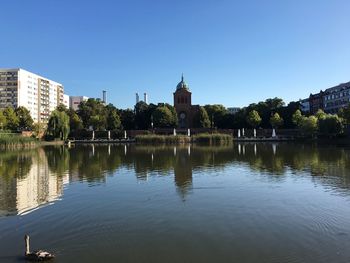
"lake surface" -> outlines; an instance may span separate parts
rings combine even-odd
[[[0,262],[23,262],[24,246],[23,236],[27,233],[31,236],[31,249],[45,249],[56,254],[56,262],[138,262],[162,263],[185,262],[257,262],[261,263],[282,262],[350,262],[350,148],[345,147],[292,144],[234,144],[220,147],[196,146],[186,147],[107,146],[89,145],[70,148],[62,147],[44,147],[29,151],[0,153]]]

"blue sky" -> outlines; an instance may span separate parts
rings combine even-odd
[[[0,67],[20,67],[60,82],[64,85],[67,94],[100,97],[103,89],[108,91],[108,101],[121,108],[133,107],[136,92],[149,94],[150,102],[172,102],[172,94],[183,72],[192,92],[193,103],[202,105],[218,103],[227,106],[243,106],[275,96],[283,98],[287,102],[303,98],[318,91],[350,80],[350,0],[322,0],[255,0],[240,1],[226,0],[127,0],[123,1],[53,0],[12,0],[1,2],[1,16]]]

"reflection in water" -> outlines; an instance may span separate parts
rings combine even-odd
[[[112,257],[122,262],[252,262],[340,262],[349,262],[350,212],[350,148],[296,144],[244,143],[218,147],[200,146],[136,146],[93,145],[65,147],[46,147],[26,152],[0,152],[0,205],[1,215],[12,215],[37,210],[26,216],[1,216],[0,221],[0,262],[21,262],[18,256],[22,255],[23,233],[30,232],[35,242],[57,253],[61,262],[74,263],[78,257],[80,262],[109,262]],[[60,202],[45,209],[34,209],[59,198]]]
[[[22,153],[11,153],[11,152],[1,155],[0,164],[1,162],[0,177],[0,216],[16,214],[25,214],[39,206],[54,201],[62,195],[64,183],[68,182],[67,178],[63,177],[52,176],[52,173],[49,169],[47,158],[43,149],[38,149],[32,152]]]
[[[254,145],[254,154],[256,157],[257,153],[257,147],[255,143]]]
[[[121,167],[133,169],[138,180],[147,180],[148,176],[157,175],[169,176],[173,175],[176,188],[182,200],[186,200],[186,196],[193,191],[193,171],[197,169],[204,173],[206,169],[225,167],[235,162],[241,162],[249,164],[250,169],[261,172],[268,178],[281,178],[289,169],[295,174],[308,172],[316,180],[338,191],[350,188],[350,152],[345,148],[309,145],[279,144],[251,144],[247,143],[230,146],[215,147],[203,146],[151,147],[147,146],[125,146],[98,145],[78,146],[70,148],[62,147],[50,147],[40,148],[30,152],[8,152],[0,154],[0,215],[21,214],[57,199],[63,194],[63,185],[68,182],[79,181],[87,181],[91,186],[106,182],[106,176],[112,176],[117,169]]]

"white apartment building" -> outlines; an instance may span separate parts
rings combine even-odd
[[[51,113],[56,107],[64,102],[64,89],[62,84],[53,81],[46,78],[19,68],[14,69],[0,69],[0,109],[10,106],[15,108],[21,106],[26,107],[30,112],[34,122],[47,123],[48,120]]]
[[[78,111],[78,107],[80,103],[89,99],[88,97],[84,96],[70,96],[70,100],[69,107],[70,108],[76,111],[77,109]]]
[[[63,96],[63,100],[62,104],[67,107],[68,110],[70,106],[70,99],[69,95],[64,94]]]

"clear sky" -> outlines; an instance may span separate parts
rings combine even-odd
[[[135,100],[135,92],[148,92],[151,103],[172,102],[172,94],[183,72],[192,92],[193,103],[202,105],[218,103],[227,106],[243,106],[275,96],[283,98],[287,102],[304,98],[318,91],[350,80],[350,0],[246,0],[242,1],[224,0],[128,0],[123,1],[53,0],[12,0],[1,2],[0,67],[20,67],[62,83],[67,94],[100,97],[103,89],[107,90],[108,101],[121,108],[133,107]]]

